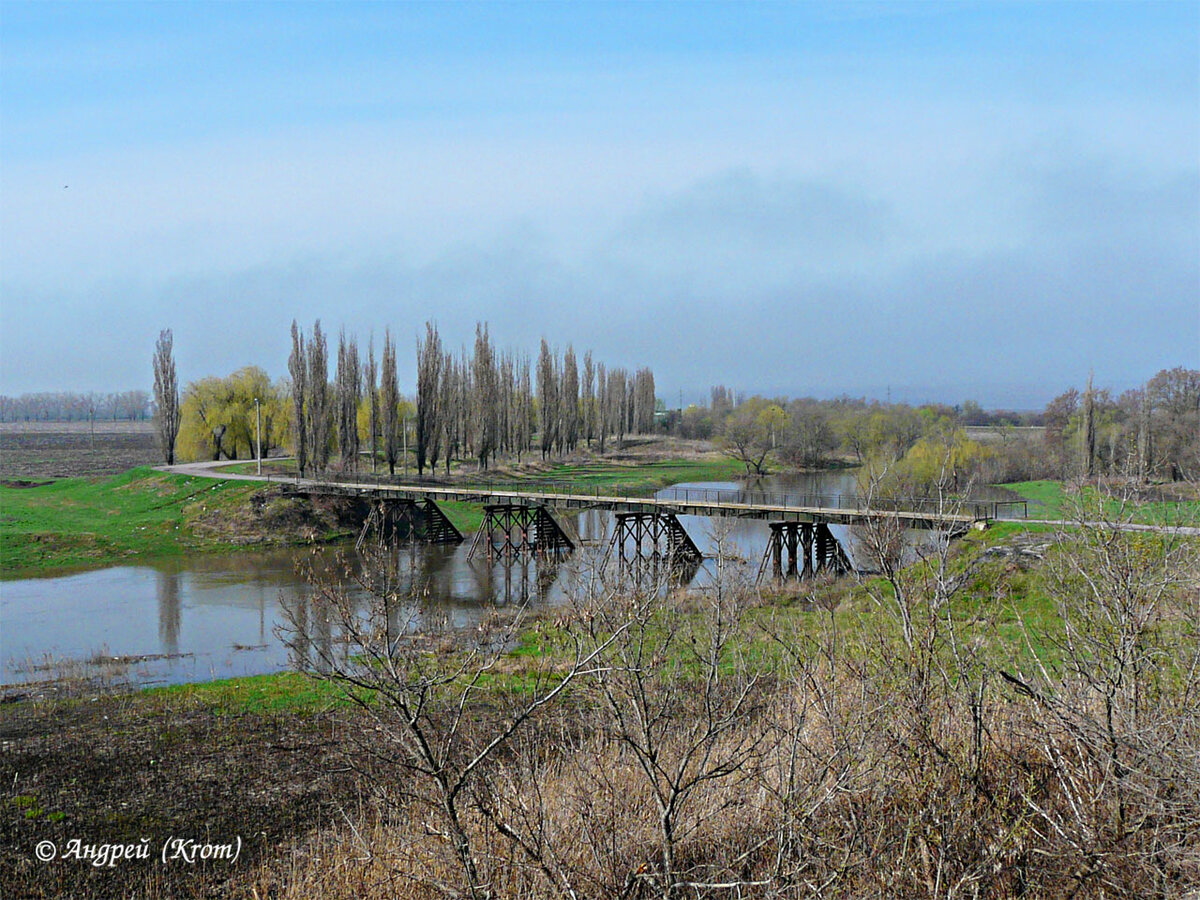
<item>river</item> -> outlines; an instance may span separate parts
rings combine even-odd
[[[319,568],[333,565],[340,553],[355,563],[353,549],[312,551],[298,548],[142,562],[73,574],[0,582],[0,683],[19,684],[75,674],[143,685],[192,682],[275,672],[304,665],[276,633],[286,620],[313,631],[308,640],[329,640],[308,608],[312,588],[297,572],[297,563],[307,559]],[[467,559],[469,541],[459,546],[408,544],[399,551],[405,592],[413,597],[407,617],[417,629],[431,615],[460,626],[473,624],[489,605],[524,602],[542,606],[563,602],[571,582],[606,543],[613,517],[608,512],[589,511],[560,515],[584,539],[585,551],[562,563],[528,561],[514,566]],[[751,578],[762,557],[768,537],[767,522],[683,516],[680,521],[704,554],[712,553],[717,528],[727,529],[726,548],[739,558]],[[826,472],[766,477],[744,486],[733,483],[688,484],[666,489],[662,495],[680,489],[766,491],[791,497],[852,495],[854,473]],[[845,527],[831,529],[853,557],[855,543]],[[711,577],[712,562],[707,562],[691,577],[694,585]]]

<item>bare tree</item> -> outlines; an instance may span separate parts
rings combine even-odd
[[[473,360],[474,386],[474,402],[472,410],[475,454],[479,461],[480,469],[487,469],[489,457],[494,455],[497,441],[498,379],[493,351],[486,323],[477,323],[475,348]]]
[[[577,362],[572,346],[568,345],[563,360],[559,392],[562,423],[563,444],[568,452],[573,451],[577,443],[580,429],[579,382]]]
[[[293,421],[295,452],[297,468],[302,478],[307,474],[309,428],[305,407],[308,394],[308,359],[303,334],[294,319],[291,327],[292,349],[288,362],[289,373],[291,378],[291,393],[293,409]]]
[[[160,331],[153,359],[155,411],[155,424],[160,448],[168,465],[174,465],[175,446],[181,422],[179,389],[175,362],[173,356],[173,336],[170,328]]]
[[[372,473],[376,471],[377,465],[379,426],[379,401],[377,369],[372,334],[368,344],[367,359],[363,367],[363,389],[366,391],[369,405],[369,449]]]
[[[540,418],[539,424],[542,460],[547,459],[556,442],[558,417],[558,387],[555,372],[554,358],[546,339],[542,337],[537,368],[537,388]]]
[[[606,436],[608,432],[609,420],[608,412],[609,404],[609,384],[605,363],[598,363],[597,368],[597,395],[594,402],[595,409],[594,416],[596,433],[598,440],[598,449],[601,454],[605,453]]]
[[[418,342],[417,355],[417,390],[416,449],[418,476],[422,476],[433,444],[440,428],[440,407],[441,371],[444,361],[441,341],[435,323],[426,322],[426,339]]]
[[[351,471],[357,470],[359,447],[358,422],[358,408],[361,397],[361,376],[356,339],[352,337],[348,339],[343,328],[339,334],[338,365],[336,376],[336,398],[338,425],[338,441],[343,467]]]
[[[504,619],[492,618],[465,635],[445,626],[442,637],[459,645],[452,657],[432,659],[422,643],[411,640],[412,625],[420,614],[420,602],[401,593],[395,551],[376,536],[364,544],[364,563],[350,591],[336,576],[308,571],[316,592],[312,602],[329,632],[330,640],[310,641],[307,617],[285,607],[284,637],[296,658],[310,660],[319,677],[339,685],[374,725],[370,744],[347,760],[356,771],[374,764],[406,772],[421,785],[406,798],[424,807],[438,825],[434,833],[451,847],[466,887],[456,895],[477,898],[491,896],[486,860],[470,822],[479,817],[489,818],[501,833],[521,849],[521,836],[477,789],[495,759],[507,751],[516,736],[577,682],[595,673],[596,662],[620,635],[620,631],[590,643],[576,636],[566,657],[529,674],[520,695],[496,690],[494,669],[525,624],[525,609],[518,609]],[[495,703],[499,714],[487,722],[479,718],[480,704]],[[364,616],[363,597],[370,603]]]
[[[585,353],[581,385],[583,425],[583,431],[587,446],[590,450],[596,429],[595,372],[591,350]]]
[[[385,457],[390,475],[394,475],[397,461],[401,448],[399,396],[395,348],[388,329],[385,333],[381,365],[381,383],[380,390],[381,422]]]
[[[520,463],[521,454],[531,449],[534,430],[536,426],[531,374],[531,363],[528,355],[523,355],[518,366],[517,420],[516,447],[517,459]]]
[[[306,408],[313,466],[317,472],[322,472],[327,468],[331,451],[332,406],[329,389],[327,344],[318,319],[314,324],[312,335],[308,344],[308,359]]]

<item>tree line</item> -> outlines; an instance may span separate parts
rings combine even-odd
[[[1081,391],[1073,387],[1054,398],[1041,412],[985,411],[973,400],[954,406],[934,403],[915,406],[842,396],[831,400],[736,395],[726,385],[712,387],[709,403],[672,411],[663,418],[663,428],[679,437],[713,440],[746,465],[747,475],[763,474],[771,464],[814,469],[837,461],[857,465],[896,468],[926,488],[943,468],[951,485],[971,478],[991,482],[1124,476],[1141,482],[1193,480],[1200,476],[1200,371],[1178,367],[1161,371],[1140,387],[1117,395],[1089,384]]]
[[[152,416],[151,395],[143,389],[120,392],[43,392],[27,393],[16,396],[0,395],[0,421],[8,422],[59,421],[144,421]]]
[[[445,346],[435,323],[428,322],[416,346],[416,399],[410,405],[399,390],[395,340],[387,329],[378,364],[372,339],[363,354],[356,336],[339,332],[335,374],[330,383],[328,340],[318,320],[307,334],[293,321],[288,386],[293,446],[300,472],[324,471],[336,462],[343,470],[357,470],[364,446],[373,469],[380,457],[391,475],[406,452],[409,418],[413,423],[412,448],[419,477],[442,466],[448,474],[453,462],[472,460],[484,471],[503,457],[519,461],[537,448],[543,459],[575,451],[582,441],[603,451],[608,438],[651,432],[655,425],[655,385],[650,367],[633,371],[596,362],[589,350],[580,361],[571,344],[560,354],[543,337],[536,365],[528,354],[496,347],[486,323],[477,324],[473,346],[454,352]]]
[[[668,411],[655,394],[654,372],[647,366],[634,371],[596,361],[589,350],[580,359],[571,345],[561,353],[543,337],[535,363],[528,353],[497,349],[486,323],[477,324],[473,346],[454,352],[446,348],[435,323],[427,322],[416,348],[416,395],[411,401],[400,392],[395,343],[388,329],[378,362],[372,338],[363,353],[356,337],[340,331],[332,382],[327,338],[318,319],[308,335],[293,321],[289,376],[272,383],[264,371],[251,365],[224,378],[210,377],[189,384],[179,399],[169,331],[162,332],[155,354],[155,408],[165,458],[173,459],[177,431],[181,456],[192,458],[253,458],[261,438],[263,454],[290,444],[301,472],[357,469],[364,451],[374,471],[381,461],[390,473],[412,453],[419,476],[471,459],[484,471],[503,458],[517,461],[537,451],[543,460],[575,451],[582,443],[603,453],[613,438],[621,445],[627,435],[657,432],[713,441],[746,465],[747,475],[762,474],[773,464],[810,469],[838,463],[896,470],[919,490],[942,478],[952,487],[967,479],[990,482],[1122,476],[1143,482],[1200,478],[1200,370],[1165,368],[1139,388],[1116,395],[1092,385],[1063,392],[1039,412],[984,411],[977,403],[906,405],[843,396],[832,400],[746,397],[721,384],[711,388],[709,403]]]

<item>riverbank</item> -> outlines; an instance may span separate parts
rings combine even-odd
[[[50,481],[11,481],[0,484],[0,580],[107,566],[148,558],[227,552],[253,547],[335,543],[358,535],[362,513],[355,502],[291,496],[279,485],[174,474],[140,466],[117,476],[102,478],[67,478]],[[727,480],[738,475],[739,464],[712,452],[676,459],[647,457],[538,465],[527,470],[489,473],[490,478],[519,477],[523,483],[566,482],[633,495],[645,495],[679,482]],[[463,534],[475,532],[482,522],[482,508],[474,503],[442,503],[443,511]]]
[[[352,533],[354,521],[334,504],[319,505],[285,496],[280,488],[247,482],[226,481],[164,473],[141,466],[109,478],[67,478],[50,482],[0,485],[0,578],[9,579],[49,573],[102,567],[148,558],[170,558],[188,554],[229,552],[247,547],[335,541]]]

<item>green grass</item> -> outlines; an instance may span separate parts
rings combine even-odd
[[[1162,502],[1126,502],[1104,496],[1093,487],[1085,487],[1079,495],[1069,492],[1063,482],[1046,480],[1001,484],[1031,502],[1029,513],[1031,518],[1070,519],[1076,517],[1078,504],[1082,501],[1090,519],[1100,514],[1110,519],[1127,519],[1133,523],[1163,525],[1195,525],[1200,523],[1200,501]]]
[[[335,706],[349,706],[353,702],[343,688],[332,683],[300,673],[286,672],[275,674],[228,679],[147,689],[140,694],[148,701],[163,700],[187,700],[200,702],[210,707],[219,714],[311,713]]]
[[[143,466],[111,478],[70,478],[31,488],[0,487],[0,577],[10,578],[52,569],[85,568],[142,556],[176,556],[196,551],[228,550],[225,545],[196,536],[189,527],[196,517],[213,511],[241,507],[261,485],[167,474]]]

